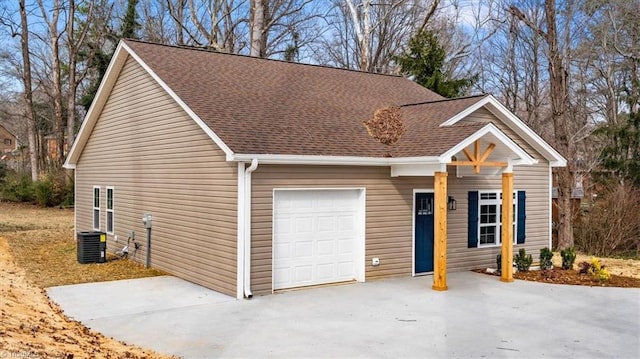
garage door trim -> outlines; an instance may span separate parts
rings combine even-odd
[[[305,187],[303,188],[274,188],[272,195],[272,274],[272,293],[275,289],[276,265],[275,251],[276,229],[275,223],[276,217],[276,194],[279,192],[291,192],[296,191],[301,192],[310,191],[314,192],[325,191],[352,191],[357,192],[357,210],[355,222],[357,232],[355,238],[353,258],[354,270],[354,279],[359,282],[365,282],[365,234],[366,212],[366,189],[363,187],[321,187],[317,188],[311,187]]]

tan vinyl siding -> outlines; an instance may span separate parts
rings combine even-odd
[[[253,174],[252,227],[252,289],[255,294],[271,293],[272,287],[272,205],[274,188],[365,188],[366,203],[365,258],[365,279],[369,280],[399,275],[411,275],[413,263],[413,189],[433,189],[433,177],[406,177],[392,178],[388,167],[285,166],[271,165],[260,165]],[[501,190],[501,176],[468,176],[457,179],[455,167],[448,167],[448,194],[457,199],[457,210],[448,212],[448,271],[464,270],[495,265],[496,256],[500,251],[500,246],[486,248],[467,248],[468,191],[485,190]],[[549,164],[528,145],[502,124],[496,124],[541,163],[531,166],[514,167],[514,190],[526,190],[526,240],[524,245],[515,245],[515,251],[524,246],[537,260],[540,248],[548,246],[550,221],[549,210]],[[372,267],[371,260],[374,256],[380,258],[380,266]],[[485,116],[492,116],[486,111]],[[481,110],[477,116],[483,115]]]
[[[448,270],[463,270],[489,266],[495,267],[496,256],[500,253],[500,246],[479,248],[467,248],[468,216],[468,191],[483,190],[494,190],[501,191],[501,177],[470,177],[456,178],[454,174],[449,174],[449,194],[457,199],[457,211],[448,212]],[[539,250],[549,245],[549,228],[550,224],[549,207],[549,170],[548,163],[543,163],[532,166],[523,166],[514,168],[514,191],[522,190],[526,191],[526,240],[524,245],[514,245],[515,253],[522,247],[526,248],[527,252],[533,255],[534,261],[538,260]]]
[[[144,213],[151,213],[153,217],[151,248],[151,266],[212,289],[235,296],[236,292],[237,165],[225,162],[225,155],[204,132],[135,61],[129,57],[83,151],[76,168],[76,196],[77,230],[92,230],[92,185],[101,186],[101,231],[106,229],[106,186],[114,186],[114,230],[120,241],[114,242],[114,236],[108,236],[108,250],[113,251],[120,250],[125,244],[130,232],[135,231],[136,241],[142,246],[136,253],[131,243],[129,256],[143,264],[146,259],[146,230],[141,220]]]
[[[272,212],[274,188],[366,188],[365,275],[367,280],[397,275],[410,275],[412,271],[412,196],[414,188],[433,188],[433,178],[419,177],[391,178],[389,167],[346,167],[324,166],[292,166],[260,165],[252,176],[253,193],[252,202],[252,289],[255,294],[263,294],[270,293],[272,289]],[[380,266],[374,267],[370,265],[372,257],[379,257],[381,262]]]

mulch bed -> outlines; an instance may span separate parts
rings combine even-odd
[[[640,279],[630,277],[620,276],[612,274],[610,281],[600,281],[587,274],[581,274],[576,270],[564,270],[560,268],[554,268],[551,270],[537,270],[525,272],[518,272],[513,274],[515,279],[556,284],[575,285],[609,287],[640,288]],[[493,273],[488,273],[483,269],[473,271],[490,275],[500,275]]]

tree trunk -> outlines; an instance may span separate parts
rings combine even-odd
[[[51,14],[51,18],[49,18],[48,12],[42,0],[38,0],[38,4],[47,27],[51,48],[51,69],[52,83],[49,95],[53,101],[53,111],[54,135],[56,143],[56,153],[53,157],[49,152],[51,162],[56,170],[60,169],[63,161],[64,147],[64,124],[62,86],[59,38],[58,27],[57,29],[61,5],[59,0],[54,0],[52,5]]]
[[[76,106],[77,80],[76,81],[77,51],[78,47],[75,42],[75,29],[74,25],[75,21],[75,0],[69,0],[69,5],[67,23],[67,48],[69,59],[68,69],[69,73],[68,75],[69,91],[67,101],[67,116],[65,142],[66,150],[69,151],[73,145],[75,133],[76,114],[75,110]],[[65,182],[66,184],[70,183],[74,171],[70,169],[65,172]]]
[[[568,95],[567,72],[563,62],[562,54],[559,49],[556,19],[556,0],[545,0],[545,13],[547,26],[546,41],[548,45],[551,109],[554,128],[556,148],[567,158],[568,166],[557,170],[558,186],[559,217],[558,230],[558,249],[564,249],[573,246],[573,216],[571,202],[571,193],[574,182],[571,167],[574,153],[568,131]]]
[[[371,35],[372,32],[371,27],[371,0],[365,0],[363,4],[363,36],[361,40],[361,52],[360,71],[371,71],[370,51]]]
[[[263,47],[263,39],[265,24],[265,0],[251,0],[251,21],[250,56],[259,57],[263,57],[265,49]]]
[[[566,167],[557,169],[556,175],[558,190],[558,197],[557,201],[558,211],[558,241],[557,245],[558,249],[565,249],[573,246],[573,206],[571,202],[571,192],[573,185],[573,177],[569,169]]]
[[[25,113],[27,120],[29,153],[31,168],[31,177],[34,182],[38,180],[39,172],[39,165],[38,161],[39,157],[38,145],[36,139],[36,122],[35,113],[33,105],[33,100],[30,57],[29,46],[29,35],[28,22],[25,4],[25,0],[20,0],[19,4],[21,21],[21,49],[23,60],[23,74],[24,96],[25,104],[26,108]]]

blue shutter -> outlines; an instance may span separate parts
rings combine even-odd
[[[468,194],[468,248],[476,248],[478,245],[478,201],[479,195],[478,191],[469,191]]]
[[[518,191],[517,194],[517,244],[524,244],[526,236],[525,230],[526,218],[526,191]]]

